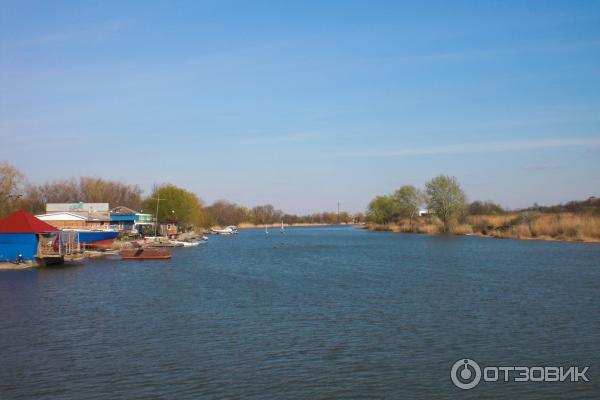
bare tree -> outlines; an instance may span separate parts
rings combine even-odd
[[[21,198],[23,197],[26,183],[25,176],[15,167],[3,161],[0,165],[0,218],[13,211],[17,208]]]

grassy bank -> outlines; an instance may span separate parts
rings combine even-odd
[[[462,235],[469,234],[500,238],[550,240],[593,242],[600,242],[600,216],[591,214],[557,213],[542,213],[529,212],[495,215],[478,215],[466,217],[462,223],[454,223],[449,234]],[[368,224],[370,230],[413,233],[438,234],[443,233],[443,224],[436,217],[421,217],[411,220],[402,220],[392,224]]]

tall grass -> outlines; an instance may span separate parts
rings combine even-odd
[[[473,229],[471,225],[467,224],[458,224],[460,225],[455,225],[451,227],[450,233],[454,234],[455,235],[462,235],[469,234],[473,233]]]
[[[600,215],[590,214],[558,213],[534,213],[528,212],[497,215],[485,215],[469,216],[463,224],[453,223],[450,233],[456,235],[473,234],[503,238],[560,240],[600,242]],[[443,225],[439,219],[433,218],[416,218],[412,220],[401,220],[394,224],[368,226],[373,230],[381,230],[397,232],[407,232],[430,234],[444,233]]]
[[[569,213],[559,213],[557,214],[544,214],[529,223],[529,228],[533,237],[547,237],[566,240],[587,240],[600,239],[600,216],[590,215],[581,215]]]
[[[500,229],[506,229],[515,223],[515,221],[519,219],[519,214],[513,213],[512,214],[490,215],[476,215],[467,217],[467,222],[472,226],[474,231],[485,233],[489,231]]]

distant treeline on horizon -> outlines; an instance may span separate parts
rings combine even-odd
[[[46,203],[109,203],[110,207],[124,206],[136,211],[141,211],[152,214],[156,212],[156,199],[160,197],[159,208],[159,219],[164,220],[174,220],[183,225],[202,227],[236,225],[243,223],[260,225],[284,222],[285,224],[316,223],[328,224],[353,222],[355,217],[362,218],[361,214],[354,216],[344,211],[315,213],[307,215],[296,215],[286,213],[269,204],[249,208],[224,200],[218,200],[208,206],[195,194],[171,184],[156,185],[148,196],[144,196],[143,191],[138,185],[119,182],[96,177],[86,177],[59,179],[39,185],[30,183],[23,173],[9,163],[0,163],[0,218],[15,210],[22,209],[34,214],[46,213]]]
[[[138,185],[119,182],[96,177],[87,177],[60,179],[38,185],[30,183],[24,174],[12,165],[0,162],[0,218],[17,209],[23,209],[34,214],[45,213],[46,203],[74,203],[78,202],[99,203],[109,203],[110,207],[124,206],[134,210],[154,214],[156,209],[156,199],[160,198],[159,216],[160,220],[175,220],[182,225],[202,227],[236,225],[243,223],[260,225],[284,222],[285,224],[318,223],[326,224],[371,222],[388,223],[398,219],[416,217],[420,208],[425,205],[430,212],[435,209],[435,196],[451,195],[456,207],[448,215],[448,220],[461,215],[487,215],[502,214],[509,211],[490,201],[474,201],[469,203],[454,177],[438,176],[428,183],[427,190],[421,191],[409,186],[404,186],[391,195],[375,197],[365,213],[325,212],[302,215],[288,214],[269,204],[247,207],[223,200],[218,200],[208,206],[195,194],[171,184],[156,185],[148,196],[144,196],[143,191]],[[569,202],[563,205],[541,206],[535,204],[531,207],[511,212],[537,211],[542,212],[585,212],[600,213],[599,203],[593,197],[587,200]],[[439,209],[438,214],[442,215],[445,211]]]

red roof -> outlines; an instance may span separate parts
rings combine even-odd
[[[0,233],[37,233],[56,232],[60,230],[47,223],[24,211],[20,210],[14,212],[5,218],[0,219]]]

